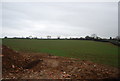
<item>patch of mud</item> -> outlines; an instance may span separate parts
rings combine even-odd
[[[32,53],[19,53],[5,46],[3,46],[2,49],[2,60],[3,64],[2,69],[3,73],[3,79],[114,79],[112,78],[116,79],[118,78],[118,74],[119,70],[118,68],[110,67],[100,64],[94,63],[90,61],[86,61],[84,60],[80,61],[79,59],[63,57],[50,55],[50,54]]]
[[[39,63],[43,61],[42,59],[38,59],[40,60],[36,60],[29,63],[22,68],[26,69],[31,69],[37,65]]]

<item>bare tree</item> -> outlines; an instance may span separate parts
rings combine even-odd
[[[51,39],[51,36],[47,36],[47,39]]]
[[[95,40],[98,36],[96,34],[92,34],[91,37],[93,37]]]
[[[116,40],[117,38],[119,41],[120,37],[120,36],[116,36]]]
[[[32,36],[29,36],[30,39],[32,39]]]

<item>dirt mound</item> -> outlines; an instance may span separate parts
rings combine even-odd
[[[23,61],[23,57],[17,52],[13,51],[14,50],[7,48],[9,47],[3,46],[2,47],[2,56],[3,54],[2,59],[2,69],[3,73],[8,72],[15,72],[17,70],[21,70],[23,65],[26,63]]]
[[[53,56],[49,54],[31,53],[20,53],[16,52],[9,48],[5,46],[3,46],[2,49],[3,53],[2,51],[3,56],[2,59],[3,64],[2,68],[3,72],[3,78],[6,79],[113,79],[118,78],[118,69],[116,68],[110,67],[103,65],[91,62],[92,61],[86,61],[84,60],[80,61],[79,59],[63,57],[55,56]]]

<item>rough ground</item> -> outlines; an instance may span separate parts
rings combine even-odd
[[[79,59],[63,57],[55,56],[49,54],[31,53],[19,53],[5,46],[2,46],[2,64],[3,62],[2,69],[2,75],[3,79],[114,79],[118,78],[118,69],[113,67],[109,67],[101,64],[94,63],[90,61],[80,60]]]

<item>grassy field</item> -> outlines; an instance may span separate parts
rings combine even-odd
[[[23,52],[36,52],[52,54],[58,56],[63,56],[67,57],[80,58],[81,60],[85,59],[83,60],[91,60],[91,61],[99,63],[108,65],[117,67],[118,65],[118,47],[109,43],[99,42],[83,40],[40,40],[30,39],[32,40],[28,39],[3,39],[3,44],[8,46],[15,50]]]

